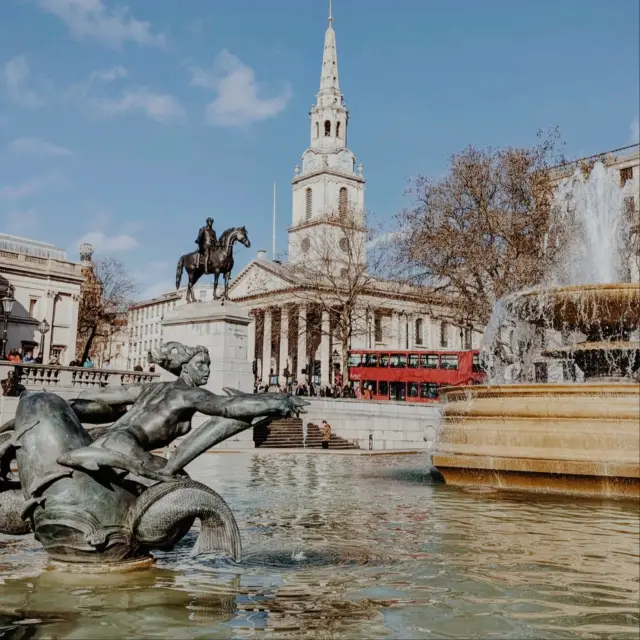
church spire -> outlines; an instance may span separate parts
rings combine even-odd
[[[339,85],[336,42],[335,32],[332,25],[333,21],[332,10],[332,0],[329,0],[329,12],[328,27],[325,34],[323,55],[322,68],[320,87],[320,93],[340,93]]]

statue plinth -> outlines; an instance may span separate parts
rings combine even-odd
[[[210,376],[205,388],[219,395],[224,387],[231,387],[247,393],[253,393],[253,383],[252,362],[248,353],[248,328],[250,320],[247,310],[241,305],[228,301],[223,304],[219,301],[184,305],[166,313],[162,321],[164,342],[176,341],[189,346],[201,345],[207,347],[211,359]],[[173,379],[172,374],[163,373],[167,380]]]

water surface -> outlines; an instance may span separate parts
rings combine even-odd
[[[32,537],[0,537],[0,638],[227,638],[232,637],[323,638],[638,638],[640,513],[634,503],[536,497],[431,485],[424,456],[355,456],[324,454],[247,454],[205,454],[188,471],[221,493],[234,510],[243,536],[244,558],[240,565],[212,557],[193,559],[189,554],[197,532],[190,533],[173,552],[159,554],[156,568],[132,574],[105,576],[79,576],[45,571],[47,557]]]

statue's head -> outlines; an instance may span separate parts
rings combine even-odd
[[[236,239],[243,245],[248,248],[252,245],[251,244],[245,227],[243,226],[238,228]]]
[[[171,373],[182,378],[194,386],[202,386],[207,383],[210,372],[210,359],[208,349],[203,346],[190,347],[178,342],[167,342],[149,351],[148,358],[149,362],[157,364]]]
[[[210,217],[209,216],[206,220],[206,222],[207,226],[211,227],[213,225],[214,221],[214,219]]]

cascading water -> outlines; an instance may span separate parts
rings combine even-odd
[[[573,326],[558,327],[554,299],[556,287],[595,284],[605,284],[629,280],[630,256],[627,243],[631,237],[632,216],[628,215],[627,199],[633,194],[631,182],[621,187],[619,171],[597,162],[588,173],[579,168],[572,175],[561,182],[556,191],[554,216],[559,229],[554,229],[554,236],[560,244],[559,258],[554,267],[539,286],[507,296],[497,302],[484,333],[481,347],[483,361],[491,383],[532,381],[535,376],[534,361],[544,349],[563,348],[584,340],[585,335],[574,329],[582,323],[573,321]],[[591,299],[581,291],[576,291],[575,298],[571,303],[577,314],[592,315],[599,313]],[[559,368],[562,379],[567,380],[567,362]],[[581,379],[583,373],[572,368],[569,375]],[[607,327],[609,337],[613,336],[611,327]],[[629,336],[615,335],[619,339]],[[601,334],[600,340],[607,339]]]

